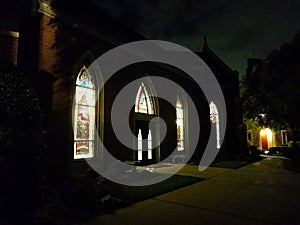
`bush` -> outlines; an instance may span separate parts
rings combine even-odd
[[[251,161],[255,161],[260,159],[260,151],[256,148],[258,147],[251,145],[253,146],[249,146],[249,148],[248,148]]]
[[[294,148],[292,147],[281,147],[281,151],[284,156],[289,157],[289,158],[294,156],[296,152]]]
[[[267,153],[271,155],[276,154],[280,154],[282,152],[280,147],[272,147],[268,149],[269,153]]]
[[[0,187],[0,224],[24,224],[28,221],[31,220],[40,204],[40,197],[43,174],[43,159],[46,148],[45,141],[45,132],[42,126],[42,115],[36,95],[28,80],[14,67],[6,67],[0,66],[0,178],[3,183]]]
[[[294,142],[293,141],[289,141],[288,143],[288,147],[289,147],[293,148],[294,146]],[[296,144],[296,145],[299,150],[300,146],[300,141],[297,141]]]

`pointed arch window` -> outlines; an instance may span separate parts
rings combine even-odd
[[[74,159],[87,158],[92,158],[94,155],[94,143],[95,121],[95,86],[92,78],[85,66],[83,66],[80,71],[78,75],[76,80],[75,99],[74,124]]]
[[[181,100],[178,96],[177,98],[176,103],[176,115],[177,133],[177,145],[178,151],[180,151],[184,150],[184,120],[183,105]]]
[[[154,114],[153,101],[151,97],[150,97],[146,88],[144,84],[142,82],[138,90],[138,92],[136,97],[135,106],[135,112],[139,113],[150,114]]]
[[[212,101],[209,106],[210,106],[210,121],[213,127],[215,127],[216,141],[217,148],[220,148],[220,134],[219,115],[218,110],[216,104]]]

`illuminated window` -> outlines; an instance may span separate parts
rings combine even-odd
[[[143,160],[143,139],[141,129],[139,129],[138,138],[138,159],[139,161]],[[147,148],[148,146],[148,152],[147,150],[148,155],[148,159],[152,159],[152,136],[150,128],[148,131],[148,138],[147,140],[148,144]]]
[[[214,102],[212,101],[209,106],[210,106],[210,121],[213,127],[215,126],[216,134],[216,142],[217,148],[220,148],[220,138],[219,121],[219,115],[218,110]]]
[[[135,112],[149,114],[154,114],[153,104],[152,99],[149,95],[147,90],[143,83],[142,83],[139,88],[136,98],[135,105]]]
[[[281,130],[281,133],[282,145],[287,145],[288,143],[287,134],[287,130]]]
[[[142,160],[142,149],[143,151],[142,144],[142,136],[141,129],[139,129],[138,138],[138,160]]]
[[[177,133],[177,143],[178,151],[180,151],[184,150],[184,126],[183,128],[184,120],[183,107],[182,102],[178,96],[176,103],[176,115]]]
[[[148,135],[148,159],[152,159],[152,138],[151,131],[149,128]]]
[[[76,80],[75,100],[74,123],[74,159],[87,158],[92,158],[94,155],[94,141],[95,119],[95,87],[92,79],[86,68],[84,66],[80,71]]]
[[[247,141],[251,143],[252,145],[253,141],[253,134],[252,130],[247,130]]]

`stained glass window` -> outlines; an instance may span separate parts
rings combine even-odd
[[[176,115],[177,133],[177,145],[178,151],[180,151],[184,150],[184,129],[183,124],[184,120],[183,107],[182,102],[178,96],[176,103]]]
[[[149,114],[154,114],[153,104],[153,100],[152,99],[149,95],[147,90],[143,83],[142,83],[139,88],[136,98],[135,105],[135,112]]]
[[[74,124],[74,159],[87,158],[92,158],[94,155],[94,140],[95,118],[95,90],[94,83],[90,75],[84,66],[80,71],[76,80],[75,99]]]
[[[142,160],[142,136],[141,129],[139,129],[138,138],[138,160]]]
[[[152,136],[151,131],[149,128],[148,137],[148,159],[152,159]]]
[[[209,106],[210,106],[210,121],[213,127],[215,127],[216,137],[216,142],[217,148],[220,148],[220,138],[219,121],[219,115],[218,110],[216,104],[212,101]]]

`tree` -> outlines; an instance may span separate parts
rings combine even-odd
[[[35,211],[40,203],[39,195],[41,188],[43,173],[43,157],[46,149],[45,140],[45,132],[43,128],[42,115],[38,100],[35,93],[28,80],[25,79],[22,73],[12,66],[2,65],[0,67],[0,177],[2,184],[0,187],[0,224],[28,224],[34,215]]]
[[[244,102],[243,103],[245,120],[253,120],[261,126],[267,126],[277,129],[288,126],[293,130],[294,138],[294,142],[295,144],[300,125],[299,111],[300,109],[300,48],[300,32],[298,32],[292,41],[281,46],[279,50],[274,50],[262,63],[259,70],[254,71],[254,75],[250,77],[245,77],[243,84],[245,88]]]

